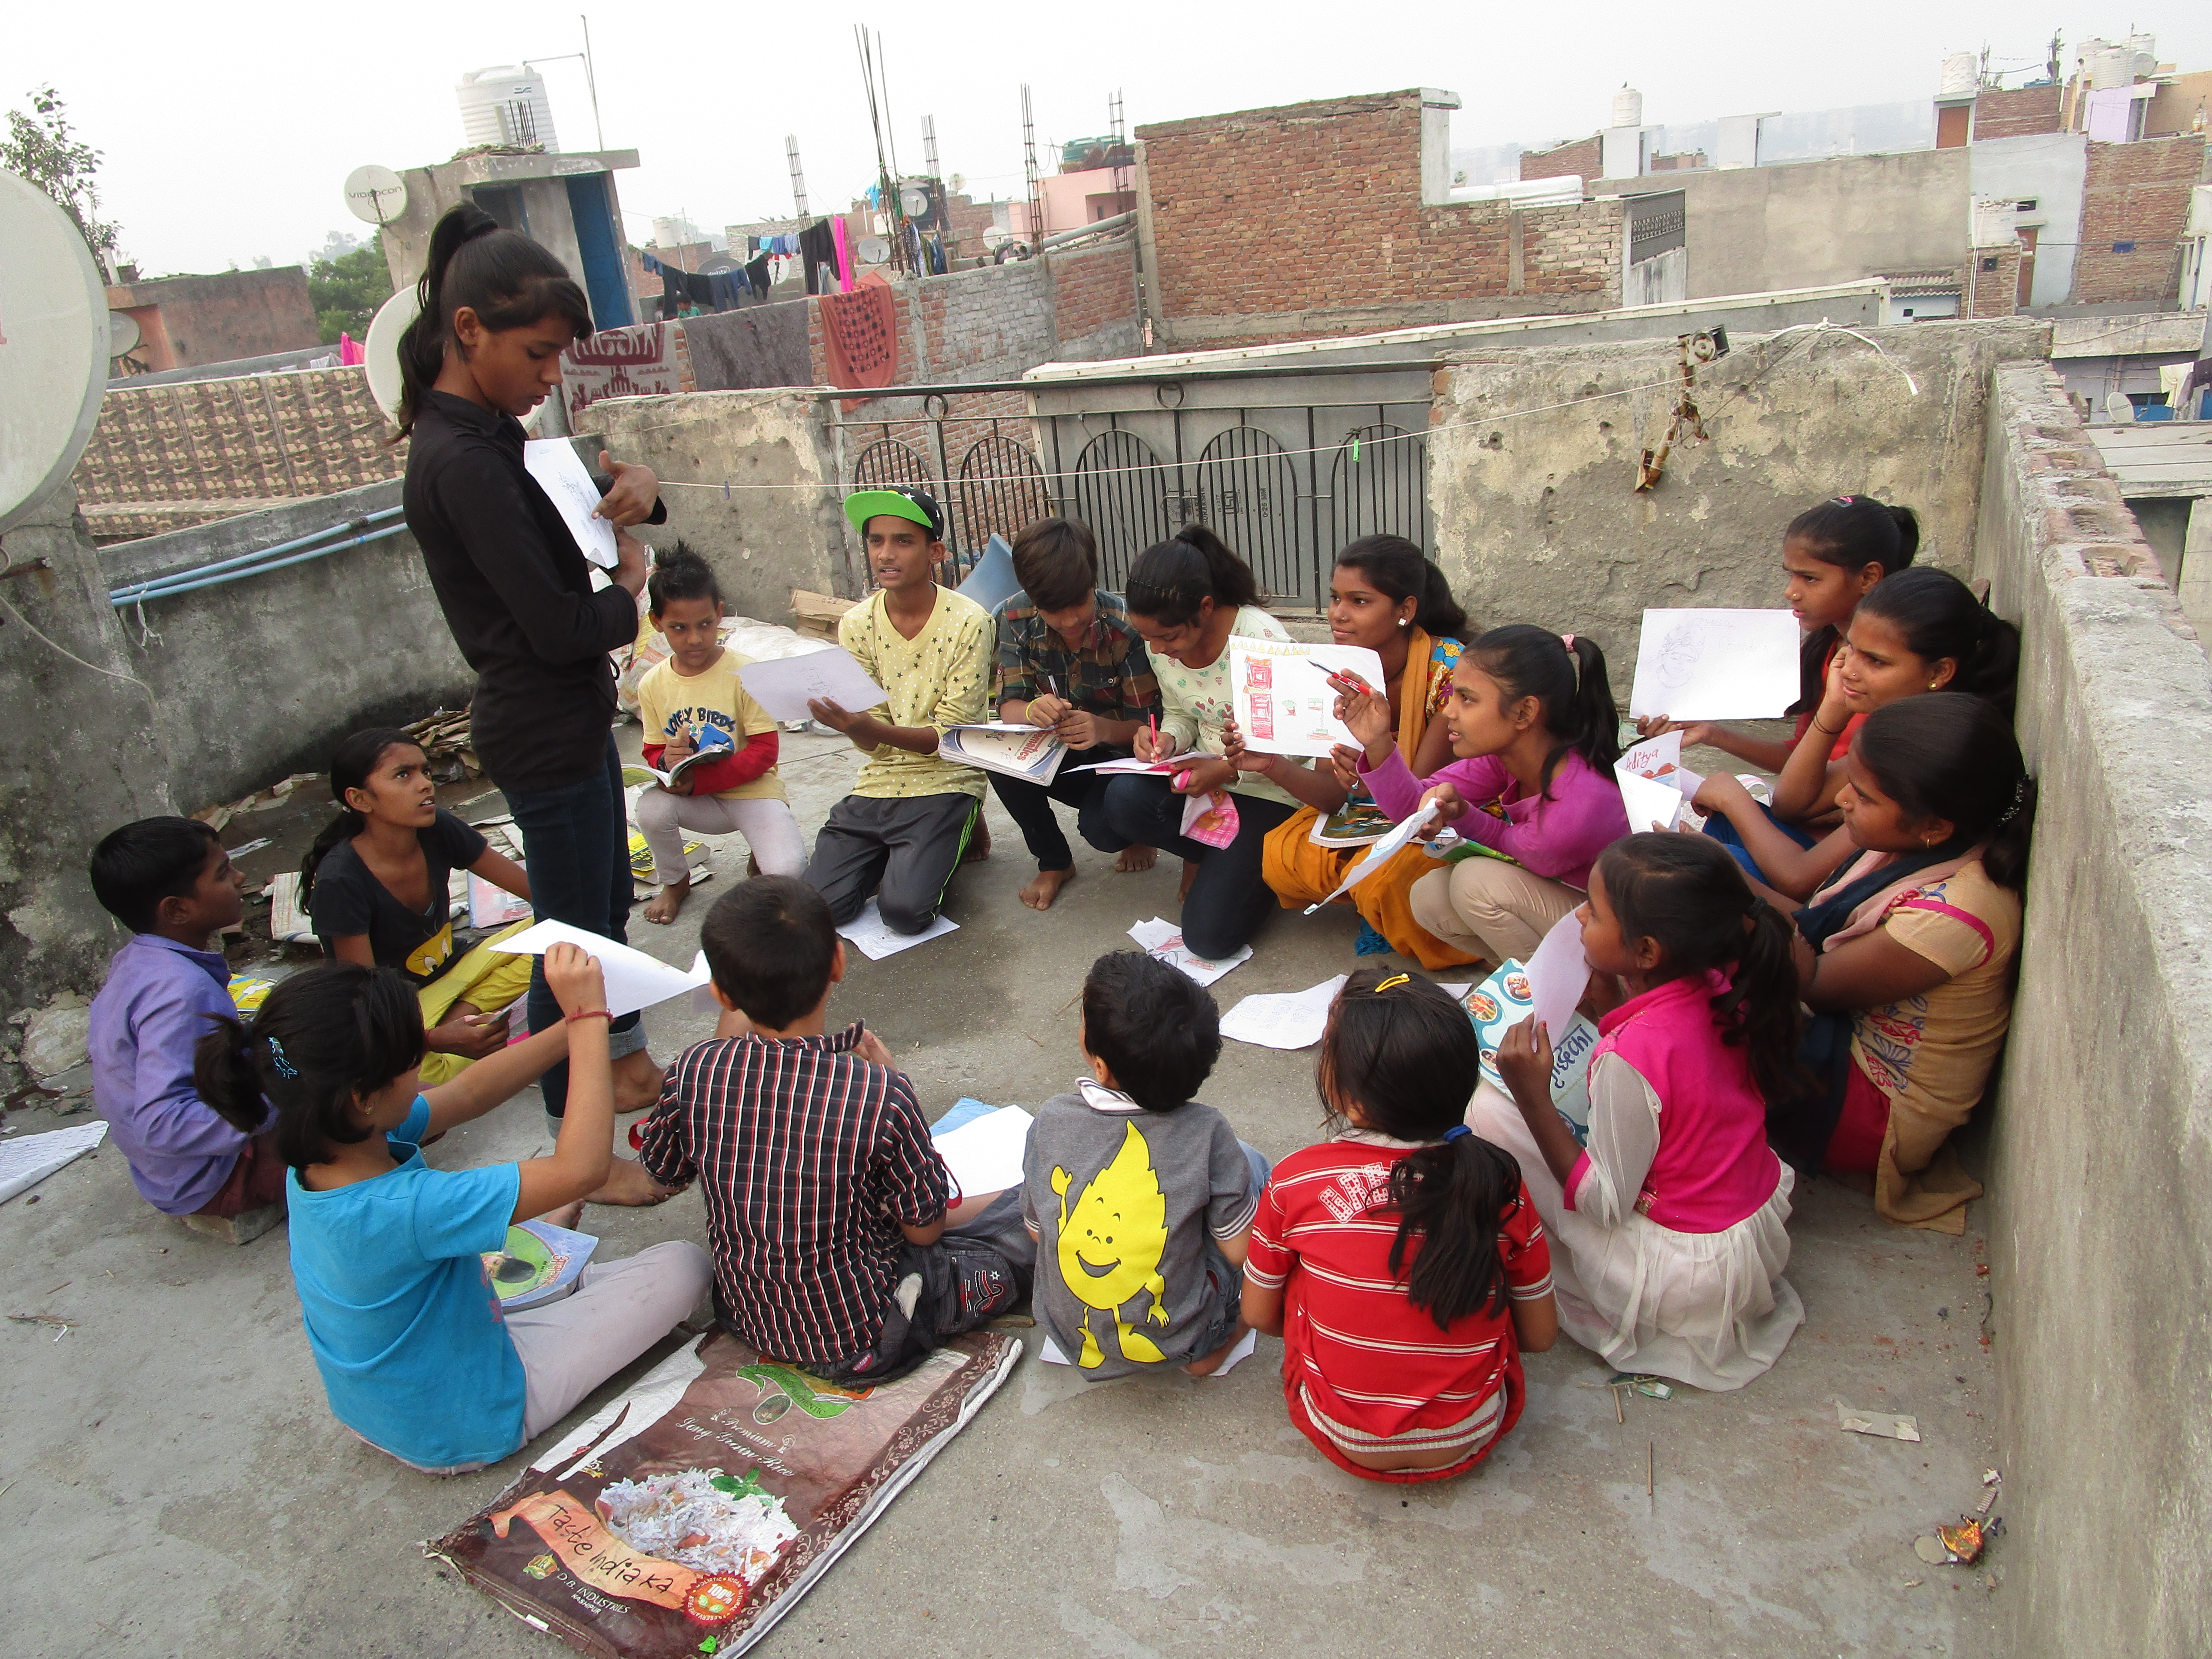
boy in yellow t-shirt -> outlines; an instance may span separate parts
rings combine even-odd
[[[679,913],[690,886],[682,845],[684,832],[743,835],[761,873],[795,876],[806,866],[803,842],[776,768],[780,740],[775,721],[745,692],[738,673],[742,664],[719,641],[723,605],[713,571],[682,544],[658,562],[647,584],[650,616],[669,644],[671,657],[648,672],[638,689],[645,762],[666,773],[703,750],[709,754],[674,782],[651,786],[638,799],[637,822],[654,859],[654,878],[663,885],[644,910],[648,922],[667,924]]]
[[[922,933],[933,924],[951,878],[980,826],[985,777],[975,768],[939,758],[939,745],[947,728],[984,721],[995,654],[995,629],[988,611],[933,580],[944,555],[942,513],[933,497],[917,488],[859,491],[845,501],[848,517],[862,536],[877,591],[840,619],[839,642],[888,694],[877,710],[855,712],[821,700],[809,704],[814,720],[846,735],[869,757],[850,794],[833,808],[817,836],[805,878],[829,902],[833,918],[841,927],[860,915],[872,895],[886,927],[902,935]]]

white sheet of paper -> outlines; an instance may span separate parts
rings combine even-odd
[[[1329,1008],[1348,976],[1342,975],[1298,993],[1249,994],[1219,1019],[1219,1033],[1225,1038],[1284,1050],[1303,1049],[1319,1041],[1325,1029]]]
[[[1327,757],[1337,744],[1355,744],[1357,740],[1333,713],[1339,693],[1328,683],[1330,672],[1349,671],[1379,690],[1386,684],[1380,657],[1365,647],[1231,636],[1230,676],[1235,717],[1248,747],[1255,751],[1304,757]]]
[[[1256,1350],[1257,1330],[1248,1328],[1243,1337],[1237,1340],[1216,1370],[1207,1375],[1207,1380],[1217,1380],[1228,1375],[1231,1370]],[[1042,1338],[1039,1357],[1044,1364],[1070,1367],[1074,1364],[1058,1346],[1054,1339],[1048,1333]]]
[[[1032,1116],[1019,1106],[1007,1106],[975,1118],[933,1140],[936,1149],[947,1165],[963,1198],[1006,1191],[1020,1185],[1024,1177],[1024,1158]]]
[[[0,1203],[26,1190],[100,1145],[109,1126],[102,1120],[0,1142]]]
[[[1438,982],[1438,988],[1453,997],[1455,1000],[1463,1001],[1473,986],[1473,981],[1457,983]]]
[[[1417,839],[1433,817],[1433,811],[1418,811],[1368,848],[1364,857],[1349,869],[1335,890],[1325,900],[1306,908],[1304,914],[1311,915],[1379,870],[1401,851]]]
[[[909,935],[897,933],[889,929],[881,918],[878,902],[872,896],[859,916],[836,930],[872,961],[881,960],[958,930],[958,926],[940,914],[924,932]]]
[[[538,923],[511,939],[493,944],[493,949],[515,954],[542,955],[556,943],[573,944],[600,962],[610,1012],[618,1017],[689,993],[707,981],[702,957],[692,972],[685,972],[632,947],[555,920]]]
[[[1131,926],[1127,934],[1152,956],[1180,969],[1200,986],[1210,986],[1253,955],[1253,948],[1248,945],[1227,959],[1212,960],[1195,956],[1183,943],[1180,928],[1157,917]]]
[[[526,441],[525,468],[550,498],[586,558],[603,568],[611,568],[618,562],[615,526],[610,520],[593,515],[603,497],[568,438]]]
[[[742,685],[769,714],[779,720],[804,721],[812,718],[807,705],[811,699],[833,702],[851,713],[866,713],[888,702],[887,693],[872,681],[857,659],[846,649],[833,647],[798,656],[747,663],[738,671]]]
[[[1554,1039],[1565,1031],[1577,1006],[1586,992],[1590,971],[1581,939],[1581,923],[1577,915],[1571,912],[1551,928],[1530,957],[1524,971],[1529,985],[1536,1019]]]
[[[1630,706],[1631,716],[1665,715],[1677,720],[1779,717],[1798,695],[1800,631],[1788,610],[1651,610],[1644,611]]]
[[[1146,762],[1131,757],[1066,769],[1071,773],[1094,770],[1109,774],[1140,774],[1167,775],[1183,769],[1188,763],[1188,757],[1169,761]]]
[[[1632,745],[1623,753],[1616,765],[1676,790],[1686,802],[1693,797],[1705,777],[1681,763],[1682,735],[1678,730]]]
[[[1629,769],[1626,760],[1615,763],[1616,780],[1620,788],[1631,834],[1649,832],[1656,825],[1661,830],[1673,830],[1679,821],[1684,804],[1683,797],[1667,785]]]

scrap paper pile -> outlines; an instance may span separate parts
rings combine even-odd
[[[991,722],[953,726],[941,735],[938,754],[944,759],[1015,777],[1042,787],[1054,781],[1068,750],[1066,745],[1048,731],[1030,726],[1002,722]]]
[[[763,1356],[721,1331],[685,1346],[555,1444],[487,1508],[427,1548],[521,1620],[602,1659],[734,1659],[766,1635],[999,1388],[1023,1352],[1018,1339],[989,1330],[957,1337],[905,1377],[873,1389],[848,1389]]]

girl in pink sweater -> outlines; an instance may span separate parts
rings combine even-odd
[[[1337,713],[1364,747],[1339,747],[1334,757],[1341,779],[1365,784],[1380,808],[1398,822],[1425,809],[1477,846],[1415,883],[1409,900],[1420,926],[1468,955],[1496,963],[1512,957],[1524,962],[1551,926],[1580,905],[1595,859],[1629,830],[1613,765],[1619,757],[1618,721],[1602,653],[1594,641],[1518,623],[1486,632],[1460,655],[1443,714],[1455,759],[1426,779],[1417,779],[1397,750],[1393,711],[1380,693],[1357,690],[1340,697]]]
[[[1486,1084],[1478,1089],[1467,1119],[1475,1133],[1514,1153],[1552,1241],[1560,1324],[1569,1335],[1620,1369],[1659,1373],[1711,1390],[1735,1389],[1765,1372],[1803,1319],[1802,1301],[1784,1279],[1793,1176],[1765,1142],[1767,1101],[1795,1093],[1798,1005],[1790,922],[1758,896],[1721,844],[1705,836],[1641,833],[1614,844],[1598,860],[1580,915],[1583,945],[1602,1003],[1626,995],[1603,1018],[1589,1076],[1590,1113],[1584,1147],[1552,1103],[1550,1036],[1531,1018],[1510,1031],[1496,1058],[1512,1101]]]

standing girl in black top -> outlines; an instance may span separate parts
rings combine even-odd
[[[465,204],[438,221],[420,289],[422,313],[402,338],[400,430],[412,437],[402,499],[454,640],[479,678],[471,708],[473,744],[520,829],[535,914],[623,942],[632,893],[623,793],[612,726],[617,699],[608,653],[636,637],[636,597],[647,576],[643,547],[620,533],[611,586],[593,592],[590,566],[552,501],[525,470],[522,416],[559,386],[561,351],[592,331],[586,295],[550,252]],[[638,1014],[614,1020],[610,1036],[617,1109],[641,1109],[658,1097],[662,1072],[648,1054]],[[612,479],[598,513],[618,526],[664,520],[653,475],[642,466],[618,466],[601,454]],[[597,1202],[650,1203],[667,1195],[633,1161],[617,1158]],[[562,1018],[538,964],[526,1009],[532,1033]],[[566,1104],[566,1064],[547,1072],[541,1086],[556,1133]]]

